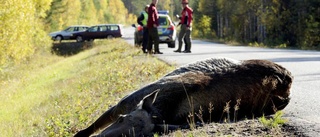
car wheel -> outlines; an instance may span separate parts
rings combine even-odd
[[[63,38],[61,35],[59,35],[55,37],[55,40],[61,42]]]
[[[107,39],[110,39],[114,38],[112,35],[107,35]]]
[[[76,41],[79,42],[83,42],[83,37],[81,36],[76,36]]]

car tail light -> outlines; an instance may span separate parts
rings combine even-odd
[[[141,26],[139,26],[137,27],[138,31],[142,31],[143,29],[143,27]]]
[[[172,30],[172,31],[175,29],[174,25],[170,25],[168,28],[168,30]]]

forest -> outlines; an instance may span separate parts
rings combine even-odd
[[[244,43],[256,43],[271,46],[275,46],[282,45],[282,47],[295,48],[319,48],[320,44],[320,0],[227,0],[196,0],[194,7],[195,11],[195,30],[198,31],[195,35],[210,38],[219,38],[225,40],[232,40]]]
[[[205,38],[211,40],[234,41],[245,44],[256,43],[254,44],[269,46],[279,46],[285,48],[316,49],[320,48],[320,0],[216,0],[189,0],[189,6],[194,10],[193,30],[192,34],[194,38]],[[151,1],[139,0],[0,0],[0,70],[8,66],[27,60],[33,55],[36,50],[42,50],[49,47],[51,42],[47,34],[52,31],[60,30],[70,25],[90,25],[107,23],[128,24],[135,23],[137,17],[145,5],[151,3]],[[160,10],[168,10],[172,18],[181,12],[181,0],[159,0],[157,7]]]

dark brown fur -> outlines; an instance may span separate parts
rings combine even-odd
[[[144,87],[123,98],[119,103],[107,111],[88,128],[77,133],[76,136],[88,136],[100,129],[102,129],[112,123],[118,118],[120,114],[128,114],[136,110],[138,104],[144,97],[157,90],[160,90],[151,107],[147,107],[147,111],[152,117],[153,124],[158,125],[168,124],[171,125],[188,125],[188,115],[192,112],[198,112],[201,106],[203,111],[201,118],[206,122],[219,122],[228,117],[232,120],[235,119],[239,120],[245,118],[260,117],[258,116],[274,114],[277,110],[281,110],[285,108],[289,102],[290,89],[293,78],[290,72],[281,66],[272,62],[265,60],[249,60],[239,61],[223,58],[218,59],[208,59],[183,66],[168,74],[159,80]],[[234,111],[234,107],[241,98],[239,110]],[[230,108],[228,113],[224,110],[228,101]],[[208,110],[210,104],[212,104],[214,109],[211,113]],[[196,121],[200,119],[195,118]]]

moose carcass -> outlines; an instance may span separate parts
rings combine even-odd
[[[108,110],[91,125],[87,128],[79,132],[74,136],[89,136],[95,132],[106,127],[108,127],[99,134],[103,136],[147,136],[155,132],[162,132],[166,129],[187,128],[191,120],[187,115],[201,111],[201,117],[194,117],[193,121],[212,122],[218,122],[227,118],[231,120],[256,117],[273,114],[278,110],[284,109],[289,102],[290,89],[293,78],[290,72],[282,66],[267,60],[245,60],[239,61],[226,58],[211,58],[182,66],[158,80],[138,90],[123,98],[119,103]],[[233,109],[235,105],[239,109]]]

